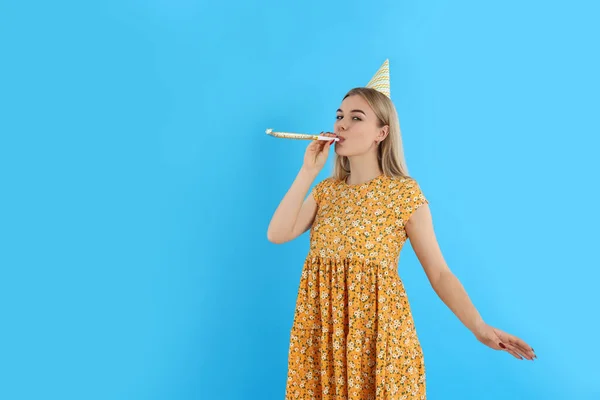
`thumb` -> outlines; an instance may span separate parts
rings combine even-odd
[[[494,332],[489,332],[488,330],[484,336],[482,341],[490,347],[494,348],[495,349],[500,349],[505,350],[507,347],[503,342],[501,338]]]
[[[505,344],[504,344],[502,340],[496,332],[492,332],[491,338],[490,338],[492,342],[493,342],[499,347],[502,349],[506,349],[507,348]]]
[[[499,347],[503,349],[507,349],[507,347],[500,336],[497,332],[493,331],[493,339]]]

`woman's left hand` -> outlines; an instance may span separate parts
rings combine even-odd
[[[521,360],[524,358],[530,360],[537,358],[533,349],[521,339],[496,328],[490,326],[484,323],[477,330],[475,335],[479,341],[495,350],[504,350],[511,354],[516,358]]]

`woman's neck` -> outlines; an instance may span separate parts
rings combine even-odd
[[[383,173],[379,165],[376,155],[369,154],[367,155],[357,156],[350,158],[350,175],[346,179],[346,183],[351,184],[360,184],[371,180],[379,176]]]

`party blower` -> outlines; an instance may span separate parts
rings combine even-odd
[[[281,138],[290,139],[311,140],[315,140],[332,141],[330,140],[339,141],[341,138],[334,137],[330,137],[321,135],[297,133],[283,132],[276,132],[269,128],[270,129],[266,129],[266,134],[276,137]]]

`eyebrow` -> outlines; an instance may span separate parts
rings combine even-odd
[[[366,116],[366,113],[363,111],[359,109],[355,109],[350,111],[351,112],[359,112]],[[344,112],[340,109],[338,109],[337,112]]]

